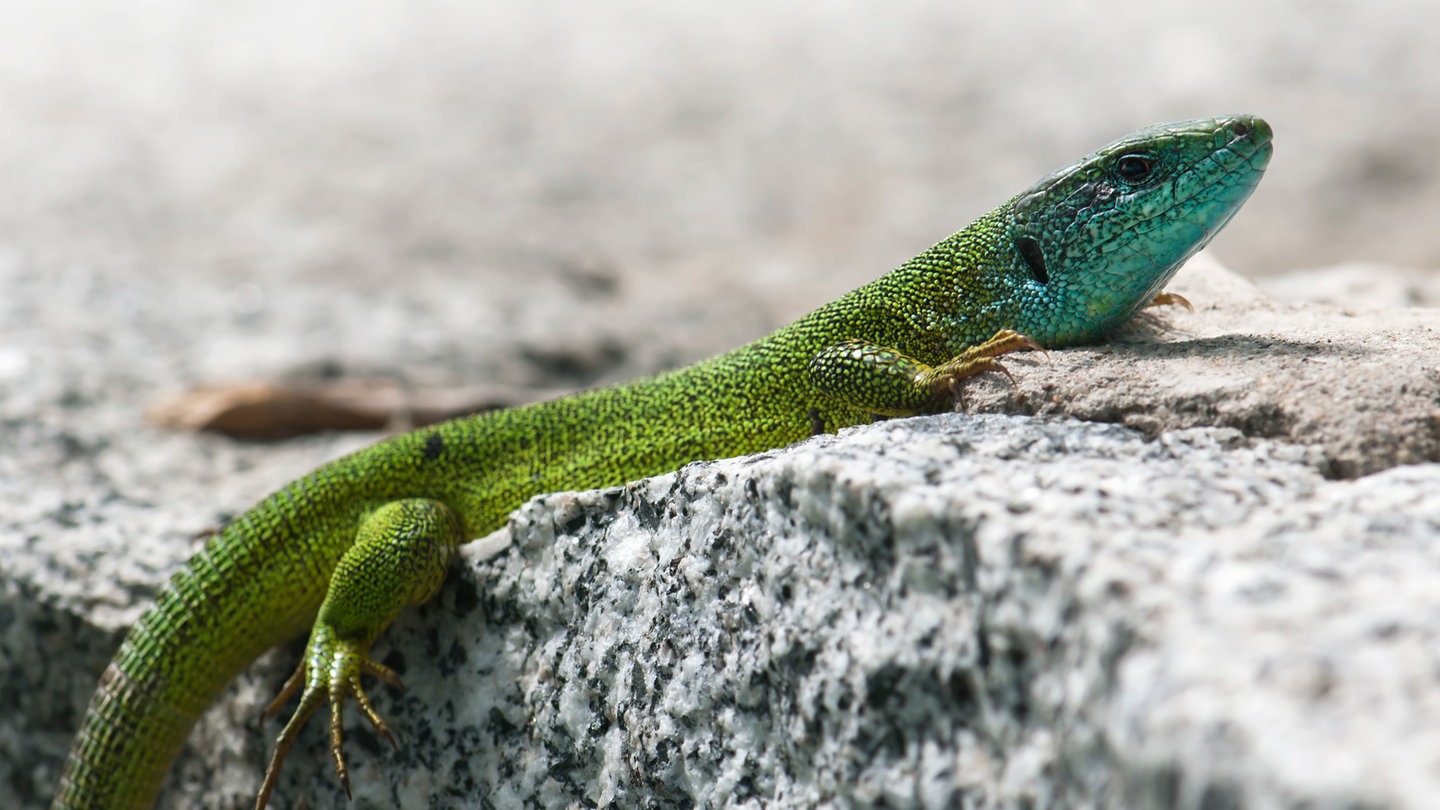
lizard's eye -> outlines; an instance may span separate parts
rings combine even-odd
[[[1139,185],[1145,183],[1153,174],[1153,160],[1147,156],[1138,154],[1128,154],[1119,158],[1115,164],[1117,176],[1128,185]]]

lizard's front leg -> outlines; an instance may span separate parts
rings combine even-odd
[[[280,767],[306,721],[328,700],[330,704],[331,751],[339,779],[348,796],[350,792],[347,768],[344,757],[342,712],[346,696],[353,695],[359,707],[381,736],[395,746],[393,735],[371,705],[361,683],[361,675],[370,674],[397,688],[402,685],[394,671],[369,659],[371,644],[404,607],[429,600],[440,587],[457,545],[465,541],[460,522],[453,511],[438,501],[417,498],[387,502],[364,517],[353,543],[335,568],[300,665],[266,710],[266,718],[275,715],[297,691],[301,694],[297,709],[280,734],[256,802],[257,810],[265,807],[278,779]]]
[[[1036,342],[1014,330],[1000,330],[993,337],[936,366],[931,366],[891,348],[859,340],[847,341],[824,348],[811,359],[809,370],[811,378],[822,391],[847,405],[886,417],[908,416],[932,411],[941,403],[959,401],[959,381],[991,370],[1010,374],[995,358],[1011,352],[1028,349],[1043,350]]]

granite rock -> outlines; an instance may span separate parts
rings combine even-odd
[[[1438,370],[1434,311],[1279,303],[1200,256],[1175,281],[1197,310],[1155,310],[1102,346],[1006,358],[1017,382],[983,378],[967,388],[966,414],[885,423],[753,458],[706,464],[620,489],[549,496],[518,510],[508,530],[472,545],[460,572],[434,603],[403,618],[377,650],[411,685],[406,693],[374,692],[404,745],[393,755],[353,717],[349,744],[356,806],[717,806],[1422,807],[1434,792],[1435,596]],[[163,433],[135,426],[146,392],[239,341],[254,325],[218,292],[173,285],[116,288],[102,276],[74,276],[73,296],[54,297],[55,282],[0,263],[9,379],[28,383],[0,388],[0,693],[14,710],[0,718],[0,804],[33,808],[48,799],[80,711],[123,630],[210,528],[284,481],[371,438],[335,435],[269,445]],[[162,807],[247,807],[276,729],[255,719],[298,655],[293,647],[264,657],[204,716],[174,771]],[[308,334],[311,353],[340,346],[363,302],[300,284],[293,302],[264,315],[269,329]],[[312,729],[292,755],[276,806],[343,807],[320,732]],[[371,302],[380,322],[401,324],[408,309],[433,303],[443,319],[462,314],[412,291],[417,300]],[[159,312],[201,339],[182,345],[147,331]]]
[[[461,574],[438,601],[397,625],[382,656],[407,670],[408,692],[385,702],[405,745],[393,756],[356,743],[357,806],[601,807],[1425,807],[1440,788],[1433,764],[1440,758],[1440,498],[1440,465],[1406,466],[1354,481],[1326,480],[1315,449],[1246,438],[1234,429],[1182,429],[1151,440],[1128,428],[1043,418],[952,415],[869,426],[760,456],[701,464],[626,487],[538,498],[517,512],[508,529],[471,549]],[[318,733],[290,766],[283,792],[318,806],[342,806]]]
[[[1355,477],[1403,464],[1440,460],[1440,312],[1422,307],[1384,308],[1277,300],[1201,253],[1181,270],[1167,290],[1187,296],[1196,310],[1147,311],[1101,346],[1050,353],[1051,369],[1031,368],[1027,360],[1011,360],[1018,384],[993,376],[966,389],[973,410],[1067,416],[1129,425],[1149,435],[1186,426],[1232,426],[1250,436],[1274,438],[1320,448],[1327,477]]]

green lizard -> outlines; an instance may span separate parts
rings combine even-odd
[[[1151,303],[1174,300],[1161,290],[1181,264],[1222,229],[1253,191],[1271,157],[1271,128],[1259,117],[1237,116],[1148,127],[1060,170],[889,273],[756,342],[681,370],[526,407],[464,418],[395,437],[322,467],[283,488],[225,526],[171,581],[130,632],[103,676],[70,752],[55,808],[150,807],[193,723],[226,684],[261,653],[311,630],[304,658],[267,713],[298,693],[299,705],[279,736],[256,806],[265,807],[285,756],[307,719],[328,702],[332,752],[341,784],[350,789],[342,745],[341,708],[350,695],[383,738],[395,742],[360,685],[364,673],[398,685],[396,674],[369,659],[370,644],[405,605],[422,602],[437,591],[457,546],[501,527],[510,511],[533,495],[555,490],[602,487],[672,470],[692,461],[756,452],[878,418],[932,412],[954,404],[963,378],[1002,369],[996,357],[1023,348],[1056,348],[1096,341]]]

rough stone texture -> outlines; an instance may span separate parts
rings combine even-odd
[[[1053,369],[1025,367],[1014,390],[1003,378],[992,378],[969,388],[970,404],[979,409],[1041,414],[1063,414],[1096,421],[1120,422],[1152,435],[1164,430],[1205,425],[1236,427],[1247,435],[1278,438],[1323,449],[1326,475],[1352,478],[1400,464],[1440,460],[1440,313],[1424,308],[1378,309],[1280,301],[1263,296],[1249,281],[1219,268],[1203,255],[1185,267],[1168,288],[1187,296],[1197,308],[1142,317],[1104,346],[1051,354]],[[1372,270],[1364,276],[1380,287],[1386,286]],[[1134,361],[1109,365],[1118,353]],[[1012,360],[1008,366],[1018,371],[1023,360]]]
[[[1277,304],[1202,256],[1176,280],[1198,311],[1163,310],[1104,346],[1008,360],[1019,384],[983,379],[970,387],[970,409],[1030,410],[1140,426],[961,415],[877,426],[767,457],[700,466],[625,490],[551,497],[519,512],[508,553],[488,563],[475,558],[434,604],[403,619],[379,650],[412,684],[405,694],[376,693],[406,746],[393,756],[353,719],[350,745],[357,806],[470,806],[483,794],[494,806],[665,805],[692,800],[800,806],[827,799],[861,806],[967,806],[1422,807],[1436,791],[1435,669],[1437,465],[1393,466],[1433,458],[1436,383],[1433,311],[1346,312],[1324,304]],[[345,435],[263,446],[156,432],[136,424],[148,388],[245,333],[253,319],[194,289],[161,284],[128,293],[83,275],[64,306],[45,295],[56,283],[10,265],[4,327],[32,385],[0,387],[0,697],[23,710],[0,717],[0,803],[27,808],[49,796],[78,714],[123,629],[199,541],[193,536],[317,463],[369,440]],[[244,807],[275,731],[254,718],[293,664],[293,648],[253,666],[204,720],[176,769],[164,807]],[[360,303],[301,285],[299,295],[339,299],[322,319],[300,304],[269,310],[270,327],[313,334],[310,352],[336,352]],[[280,806],[342,807],[317,730],[294,752]],[[206,323],[203,341],[167,355],[145,329],[115,330],[117,322],[149,323],[160,313]],[[375,302],[380,319],[424,302]],[[504,533],[475,546],[491,554],[510,540]],[[1303,431],[1284,414],[1309,406]],[[1321,403],[1295,394],[1329,384]]]
[[[358,807],[489,806],[994,807],[1428,807],[1440,784],[1440,688],[1440,499],[1440,465],[1402,467],[1356,481],[1328,481],[1315,470],[1318,452],[1216,429],[1181,431],[1150,441],[1123,427],[1013,417],[954,415],[873,426],[758,457],[703,464],[624,488],[541,498],[518,512],[510,530],[483,542],[437,602],[398,623],[380,654],[405,672],[410,689],[382,702],[405,747],[391,756],[361,732],[352,741]],[[283,792],[316,807],[343,807],[319,733],[291,761]]]
[[[1440,734],[1436,732],[1440,550],[1439,466],[1399,469],[1359,482],[1325,482],[1294,446],[1246,442],[1234,430],[1185,431],[1148,442],[1124,429],[1064,422],[952,416],[869,428],[764,457],[697,466],[623,490],[551,497],[518,515],[512,549],[459,586],[480,588],[487,624],[464,648],[500,651],[501,659],[455,661],[456,674],[435,680],[436,715],[464,718],[417,745],[414,758],[440,771],[433,784],[397,777],[399,799],[459,784],[497,785],[496,806],[548,792],[551,801],[642,806],[729,804],[744,806],[1108,807],[1424,807],[1439,788]],[[404,660],[452,649],[444,604],[406,624],[414,639],[394,642]],[[489,696],[453,698],[452,678],[482,681],[515,677],[521,712],[494,717]]]
[[[1440,273],[1425,269],[1401,267],[1372,262],[1353,262],[1331,267],[1303,270],[1268,276],[1256,282],[1265,293],[1284,300],[1322,302],[1347,310],[1417,307],[1440,307]]]

